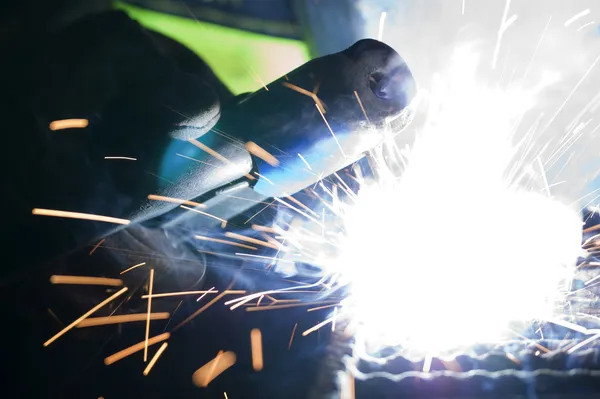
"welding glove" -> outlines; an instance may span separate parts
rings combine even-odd
[[[3,259],[19,259],[19,267],[84,245],[117,229],[116,224],[31,215],[34,207],[127,218],[138,211],[148,194],[155,192],[159,179],[159,164],[164,147],[174,138],[183,140],[200,136],[215,124],[220,114],[220,101],[229,94],[207,66],[191,52],[169,39],[143,29],[122,12],[110,11],[85,17],[59,30],[25,43],[14,43],[3,51],[6,72],[2,77],[2,108],[4,151],[2,158],[4,175],[3,210],[7,213],[4,218]],[[49,128],[53,121],[73,118],[88,120],[86,128],[55,130]],[[106,159],[106,157],[125,157],[130,159]]]

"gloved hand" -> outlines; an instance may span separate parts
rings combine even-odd
[[[147,196],[155,191],[160,180],[158,163],[163,150],[171,138],[184,139],[201,136],[215,124],[220,114],[219,96],[205,80],[217,81],[211,71],[199,60],[182,64],[182,58],[194,59],[188,54],[167,54],[176,45],[164,46],[169,40],[147,32],[123,13],[112,11],[85,17],[61,30],[4,54],[3,61],[9,72],[2,77],[2,108],[4,151],[2,158],[4,175],[3,207],[5,211],[3,257],[20,269],[29,263],[78,247],[117,229],[118,225],[98,222],[37,216],[32,215],[32,208],[44,208],[96,214],[126,219],[139,211],[139,206]],[[52,121],[72,118],[88,119],[89,125],[82,129],[50,130],[49,126]],[[138,160],[111,160],[104,157],[130,157]]]

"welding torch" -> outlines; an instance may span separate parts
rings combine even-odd
[[[198,128],[191,114],[182,119],[179,109],[159,105],[149,107],[139,99],[155,95],[143,84],[128,83],[123,95],[109,102],[100,97],[103,114],[89,113],[89,126],[77,132],[40,132],[39,120],[54,117],[55,102],[39,94],[22,93],[22,87],[15,90],[15,96],[29,96],[48,103],[32,118],[37,133],[33,140],[15,134],[11,148],[29,148],[28,157],[13,150],[4,158],[7,167],[16,171],[7,185],[12,212],[7,223],[10,234],[5,247],[20,256],[28,255],[38,258],[88,244],[134,223],[163,228],[176,224],[190,212],[181,208],[181,201],[203,202],[201,211],[214,217],[198,216],[198,225],[231,219],[261,199],[291,195],[350,165],[389,136],[400,132],[411,118],[410,105],[416,89],[412,74],[403,59],[390,47],[376,40],[364,39],[341,52],[312,60],[257,91],[222,103],[217,123],[211,130]],[[33,208],[103,215],[128,221],[123,224],[40,216],[32,213]],[[169,82],[160,74],[141,70],[129,75],[132,80],[143,74],[142,82],[153,81],[169,90]],[[62,115],[72,115],[77,108],[85,111],[88,100],[81,99],[61,108]],[[106,161],[104,155],[126,155],[136,160]],[[171,70],[160,60],[152,63],[157,70]],[[153,55],[153,49],[137,45],[137,51]],[[10,113],[14,102],[7,104],[3,112]],[[246,201],[231,202],[234,197],[246,197]],[[182,95],[182,105],[191,106]],[[27,130],[15,123],[14,129]],[[132,66],[123,67],[131,74]]]
[[[221,219],[230,219],[253,203],[267,198],[289,196],[346,167],[361,158],[368,151],[382,142],[385,136],[396,134],[406,126],[412,115],[409,105],[415,94],[415,82],[404,60],[390,47],[376,40],[364,39],[344,51],[312,60],[254,93],[242,97],[223,109],[221,117],[216,126],[205,134],[188,142],[174,141],[167,147],[160,168],[160,176],[164,178],[159,190],[161,196],[190,199],[212,192],[204,202],[208,213]],[[173,208],[173,203],[147,203],[135,217],[145,219]],[[247,201],[231,201],[231,197],[249,197]],[[217,218],[202,218],[205,227]],[[169,223],[176,224],[180,217]]]

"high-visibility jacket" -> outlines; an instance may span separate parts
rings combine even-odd
[[[289,1],[269,0],[248,1],[234,0],[156,2],[141,0],[129,0],[117,3],[117,7],[125,11],[133,18],[148,28],[163,34],[181,43],[196,53],[209,65],[220,80],[235,94],[254,91],[297,67],[310,59],[308,47],[303,40],[303,33]]]

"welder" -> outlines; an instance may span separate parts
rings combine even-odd
[[[36,216],[31,213],[35,207],[124,218],[134,223],[158,217],[178,204],[147,200],[149,193],[189,200],[211,192],[214,198],[226,188],[247,189],[263,198],[290,195],[356,160],[381,140],[381,130],[394,119],[393,131],[399,131],[406,122],[404,111],[414,93],[414,81],[405,63],[391,48],[374,41],[361,42],[341,53],[313,61],[249,96],[235,98],[202,60],[183,46],[165,36],[142,27],[122,12],[111,10],[107,1],[81,2],[67,0],[48,7],[36,1],[5,13],[2,41],[4,65],[2,107],[4,137],[3,254],[16,269],[99,239],[120,227],[110,223]],[[262,146],[291,146],[315,164],[318,173],[306,174],[299,158],[282,158],[278,169],[242,148],[250,140]],[[50,129],[53,120],[84,119],[86,128]],[[314,99],[282,85],[285,80],[298,90],[320,90]],[[198,139],[195,146],[187,142]]]

